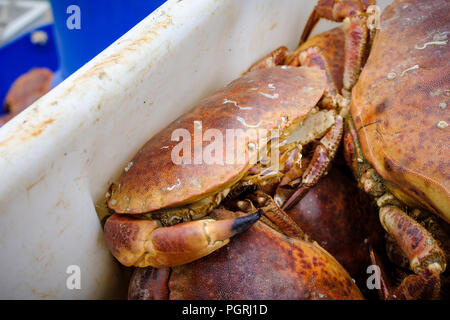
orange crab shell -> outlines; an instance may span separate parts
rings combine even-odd
[[[345,46],[345,41],[344,32],[340,26],[317,35],[309,39],[292,52],[286,59],[286,64],[299,65],[298,57],[299,53],[309,48],[316,47],[318,48],[328,64],[331,77],[338,91],[341,92],[343,85],[344,62]]]
[[[367,278],[366,268],[370,265],[369,252],[369,246],[381,248],[383,235],[376,212],[372,206],[368,195],[359,190],[352,180],[335,167],[332,167],[327,175],[320,180],[297,204],[286,212],[302,229],[310,238],[316,241],[339,261],[356,281],[357,284],[365,285]]]
[[[375,39],[370,55],[357,84],[352,91],[351,112],[364,155],[383,178],[388,189],[401,200],[410,205],[422,205],[450,222],[450,160],[449,156],[450,138],[450,128],[445,128],[445,123],[450,123],[450,109],[445,107],[449,103],[450,59],[450,49],[448,44],[447,35],[450,28],[450,2],[441,0],[419,0],[415,1],[396,1],[383,12],[381,19],[381,27]]]
[[[131,280],[129,290],[129,299],[136,299],[258,299],[363,299],[361,293],[344,268],[327,252],[317,244],[287,237],[283,235],[261,222],[257,222],[253,227],[238,236],[227,246],[206,257],[188,264],[172,268],[170,273],[168,269],[137,268]],[[212,216],[217,219],[229,218],[238,214],[225,210],[214,210]]]
[[[107,205],[117,213],[146,213],[163,208],[191,203],[221,190],[226,184],[237,180],[245,173],[249,165],[250,151],[247,143],[245,161],[228,164],[193,164],[176,165],[172,159],[171,150],[178,142],[171,139],[172,133],[177,129],[184,128],[190,133],[193,146],[194,121],[201,121],[203,133],[209,129],[219,130],[225,138],[227,129],[241,129],[245,132],[251,129],[266,129],[269,133],[280,126],[282,130],[302,121],[323,95],[326,80],[324,72],[317,68],[296,68],[284,66],[259,70],[248,73],[232,82],[226,87],[200,102],[195,108],[180,117],[148,141],[130,163],[129,167],[111,187],[111,194]],[[250,138],[248,142],[258,143]],[[194,155],[194,149],[190,154]],[[260,149],[265,146],[259,145]]]

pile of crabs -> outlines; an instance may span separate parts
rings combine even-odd
[[[320,0],[309,18],[297,49],[290,53],[286,47],[280,47],[254,64],[240,77],[202,101],[148,141],[132,160],[107,193],[107,203],[110,213],[104,225],[105,238],[110,251],[120,263],[134,269],[127,296],[132,299],[436,299],[446,298],[448,279],[446,266],[450,249],[449,233],[450,209],[450,113],[447,108],[450,96],[450,51],[447,37],[450,32],[450,2],[442,0],[395,0],[380,16],[373,0]],[[172,139],[172,132],[183,127],[192,137],[199,120],[203,130],[213,129],[225,136],[227,129],[238,129],[244,132],[256,128],[278,133],[263,141],[247,134],[241,163],[174,163],[172,153],[178,142]],[[308,36],[321,17],[344,23],[341,26],[313,37]],[[265,161],[277,151],[276,163]]]

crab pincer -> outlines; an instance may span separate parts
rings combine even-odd
[[[105,225],[106,241],[113,255],[124,265],[142,267],[149,265],[160,268],[185,264],[198,259],[220,248],[229,242],[229,238],[246,230],[258,220],[262,214],[261,209],[254,213],[246,216],[223,220],[203,219],[161,228],[160,221],[140,219],[127,215],[114,215],[108,219]]]

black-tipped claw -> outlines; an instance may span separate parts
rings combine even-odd
[[[232,232],[236,234],[237,234],[241,233],[249,228],[260,219],[263,214],[264,213],[262,209],[260,209],[254,213],[251,214],[243,217],[236,218],[233,223],[232,226]]]

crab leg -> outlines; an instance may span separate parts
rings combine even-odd
[[[355,84],[360,74],[365,54],[366,46],[368,42],[369,32],[367,25],[367,17],[363,15],[359,15],[346,18],[344,21],[345,47],[344,76],[343,74],[343,95],[347,98],[349,98],[351,90]]]
[[[203,257],[229,243],[229,238],[246,230],[261,217],[262,211],[260,210],[252,214],[242,217],[217,221],[212,219],[199,220],[183,223],[168,227],[162,227],[159,221],[136,218],[128,215],[114,214],[106,221],[104,229],[106,242],[112,253],[123,265],[141,267],[151,266],[157,268],[171,267],[188,263]]]
[[[344,97],[348,99],[352,88],[356,82],[362,67],[364,61],[366,48],[369,38],[368,15],[367,11],[370,6],[375,4],[375,0],[320,0],[311,15],[307,23],[301,38],[300,44],[306,41],[317,22],[322,18],[338,22],[344,21],[345,45],[345,56],[343,82],[344,86],[342,92]]]
[[[290,237],[304,240],[306,236],[302,229],[298,226],[296,222],[280,208],[270,196],[262,192],[256,192],[253,198],[257,203],[259,207],[263,210],[264,216],[279,228],[281,232]]]
[[[355,15],[360,14],[365,12],[370,5],[374,5],[376,1],[374,0],[319,0],[308,20],[305,27],[300,40],[300,45],[306,41],[314,28],[321,18],[323,18],[337,22],[341,22],[346,18]]]
[[[440,287],[440,274],[446,269],[446,262],[444,253],[432,236],[426,229],[395,205],[387,205],[380,208],[380,220],[384,228],[394,239],[397,244],[408,259],[411,268],[416,274],[410,275],[404,278],[398,287],[391,289],[384,272],[382,264],[376,256],[374,252],[371,252],[372,263],[380,266],[381,270],[382,286],[380,294],[385,299],[435,299],[439,297]]]
[[[320,141],[319,145],[317,145],[310,163],[302,176],[302,183],[300,186],[286,202],[282,207],[283,210],[287,210],[296,204],[302,199],[309,189],[315,185],[322,176],[326,175],[330,164],[335,155],[343,133],[343,118],[339,115],[337,115],[335,123],[324,137]]]
[[[446,266],[445,256],[443,251],[439,246],[430,233],[421,225],[396,206],[392,205],[387,205],[380,208],[380,220],[384,229],[393,237],[403,252],[407,257],[410,263],[410,267],[415,273],[420,274],[423,270],[428,269],[431,273],[435,273],[439,274],[445,270]]]
[[[299,46],[303,44],[309,37],[314,28],[320,20],[321,16],[318,12],[318,8],[321,1],[320,0],[317,6],[316,6],[310,15],[303,30],[299,43]]]
[[[417,275],[410,275],[403,279],[400,285],[394,290],[392,295],[388,298],[393,299],[409,300],[428,299],[438,299],[440,291],[440,278],[439,273],[434,273],[427,269],[426,269]]]
[[[288,172],[286,173],[277,187],[273,199],[278,206],[282,206],[292,195],[295,191],[295,189],[302,181],[302,176],[311,160],[309,157],[302,157],[299,163],[294,164]]]

